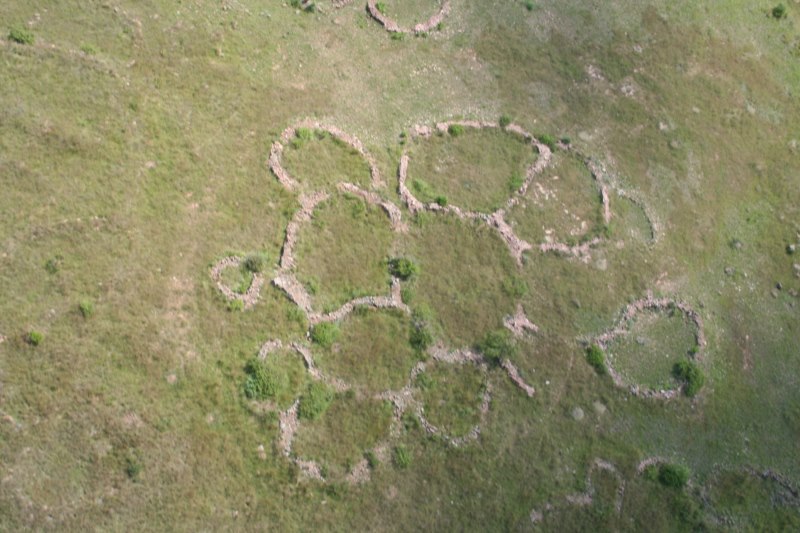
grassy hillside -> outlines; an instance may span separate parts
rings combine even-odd
[[[0,4],[0,530],[281,530],[795,530],[800,528],[800,349],[800,2],[787,0],[784,17],[770,1],[451,0],[442,24],[423,34],[392,34],[370,17],[362,0],[338,8],[323,0],[312,10],[275,1],[31,1]],[[487,224],[439,211],[412,214],[397,192],[401,156],[409,156],[409,179],[424,182],[418,199],[489,213],[511,197],[525,168],[544,155],[499,130],[453,131],[415,139],[413,128],[454,119],[517,124],[556,151],[505,217],[518,236],[531,244],[518,265],[498,232]],[[294,271],[324,313],[354,297],[390,295],[391,258],[409,258],[419,271],[400,283],[404,310],[356,313],[338,322],[327,346],[308,336],[313,318],[270,282],[280,273],[284,239],[305,193],[324,189],[332,194],[299,230]],[[701,316],[706,343],[696,354],[684,319],[662,310],[629,321],[630,333],[606,349],[606,363],[648,387],[677,386],[670,367],[681,359],[696,362],[706,381],[697,396],[662,400],[637,396],[586,362],[586,345],[623,321],[626,305],[650,295],[685,303]],[[319,373],[342,384],[319,419],[302,419],[308,380],[269,362],[272,396],[248,397],[244,387],[263,342],[275,339],[284,344],[269,357],[298,358],[298,346],[318,359]],[[209,272],[223,256],[261,254],[264,284],[252,309],[225,299]],[[285,129],[308,117],[336,127],[363,142],[363,152],[326,135],[284,142],[283,164],[300,185],[289,191],[268,168],[269,154]],[[535,393],[515,387],[486,340],[519,305],[537,329],[498,347]],[[292,397],[300,402],[295,452],[332,463],[318,482],[283,454],[281,420]],[[437,2],[387,0],[379,6],[406,28],[437,13]],[[344,178],[400,209],[403,225],[391,227],[384,208],[333,189]],[[369,396],[386,386],[408,392],[422,411],[410,407],[389,424],[392,405]],[[470,348],[487,356],[476,366],[441,365],[438,353]],[[425,428],[424,420],[462,435],[479,419],[479,434],[458,447]],[[577,256],[541,251],[542,243],[580,246],[596,236],[599,242]],[[243,293],[255,272],[228,269],[222,279]],[[664,464],[687,466],[688,484],[672,488]],[[370,480],[352,483],[345,474],[363,461]],[[371,187],[367,157],[373,160],[384,186]],[[585,158],[607,169],[601,179],[592,179]],[[602,185],[610,197],[610,221],[603,220]],[[480,415],[480,396],[490,390],[489,410]]]

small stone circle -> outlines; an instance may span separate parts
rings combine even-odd
[[[224,270],[228,268],[239,268],[244,258],[237,256],[230,256],[222,259],[213,265],[210,270],[211,278],[228,301],[241,301],[245,309],[253,307],[257,302],[260,296],[260,291],[265,281],[261,273],[254,273],[252,281],[247,291],[243,294],[239,294],[235,292],[223,282],[221,275]]]
[[[412,28],[405,28],[400,26],[396,21],[382,13],[378,6],[378,0],[367,0],[367,9],[371,17],[381,24],[389,33],[417,34],[421,34],[429,32],[437,28],[438,26],[450,12],[450,0],[442,0],[439,11],[433,15],[427,20],[417,24]]]
[[[694,354],[693,359],[699,359],[707,343],[705,336],[702,317],[688,304],[668,298],[654,298],[651,294],[644,298],[629,304],[624,310],[617,324],[612,328],[594,338],[592,342],[600,346],[605,350],[610,342],[619,337],[628,334],[627,324],[640,313],[646,310],[662,311],[672,309],[676,309],[680,311],[695,324],[695,335],[696,343],[699,348],[698,352]],[[656,390],[629,383],[606,361],[607,371],[617,387],[629,389],[631,393],[638,397],[668,400],[677,397],[682,387],[665,390]]]

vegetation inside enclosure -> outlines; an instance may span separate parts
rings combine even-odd
[[[281,409],[286,409],[291,405],[299,393],[304,390],[308,379],[307,372],[299,355],[293,351],[286,349],[271,353],[264,359],[255,357],[247,361],[244,370],[244,378],[242,387],[245,397],[250,400],[263,401],[272,401]]]
[[[327,375],[334,376],[373,394],[385,391],[402,389],[408,381],[411,369],[420,357],[406,337],[411,326],[410,318],[404,313],[397,311],[381,311],[362,308],[344,320],[341,326],[341,334],[332,349],[315,352],[315,360],[322,371]]]
[[[477,129],[453,125],[448,133],[418,139],[412,144],[409,154],[408,187],[418,199],[426,203],[435,202],[439,198],[446,198],[449,203],[468,210],[490,213],[502,207],[515,190],[519,188],[528,168],[537,158],[536,149],[522,137],[497,128]]]
[[[449,5],[441,25],[417,36],[387,33],[358,2],[152,1],[0,2],[0,521],[3,531],[255,530],[296,531],[798,531],[797,487],[800,482],[800,297],[800,11],[793,1],[693,0],[380,1],[381,9],[406,29]],[[453,211],[412,213],[397,187],[402,155],[408,155],[408,188],[423,201],[487,212],[506,202],[540,154],[515,136],[514,123],[557,150],[504,220],[531,247],[516,262],[516,243],[500,220],[460,219]],[[704,345],[696,344],[694,320],[647,311],[634,318],[629,334],[607,344],[605,368],[633,386],[671,389],[674,399],[638,396],[598,373],[600,358],[586,351],[591,340],[615,327],[627,304],[650,296],[687,303],[703,321]],[[282,132],[302,122],[324,124],[360,141],[384,184],[373,188],[367,159],[342,142],[310,128],[282,141]],[[332,194],[297,230],[292,261],[279,262],[302,194]],[[488,382],[493,395],[476,440],[433,437],[418,416],[456,437],[478,422],[482,389]],[[333,325],[321,326],[319,315],[361,295],[379,295],[378,309],[344,309]],[[605,229],[599,186],[580,161],[586,156],[604,169],[612,219]],[[437,359],[471,350],[514,366],[447,364]],[[598,235],[604,242],[575,254],[542,252],[544,240],[576,245]],[[372,207],[335,189],[348,180],[388,204]],[[439,135],[434,124],[452,120],[498,122],[502,127],[480,131],[461,125]],[[280,162],[298,187],[284,187],[269,166],[275,142],[283,144]],[[683,487],[664,486],[664,464],[681,465],[691,473]],[[243,262],[216,275],[217,260],[234,256]],[[411,369],[420,361],[427,369],[411,380]],[[245,292],[257,273],[260,290]],[[295,347],[310,351],[309,366]]]
[[[486,385],[486,373],[472,364],[452,365],[437,363],[429,363],[424,372],[417,377],[415,384],[424,407],[424,415],[429,422],[449,437],[459,437],[467,435],[481,420],[480,410]]]
[[[373,448],[387,438],[393,409],[389,403],[375,400],[359,400],[353,395],[337,394],[325,414],[316,420],[302,422],[295,437],[293,451],[298,457],[318,461],[329,476],[337,477],[347,473],[364,457],[365,453]]]
[[[680,312],[645,311],[638,314],[632,321],[626,334],[618,337],[608,345],[606,352],[609,364],[630,383],[657,390],[673,388],[679,384],[673,378],[678,376],[674,371],[675,364],[687,362],[690,350],[695,347],[695,325]]]
[[[472,346],[484,337],[487,332],[502,327],[502,318],[513,311],[514,298],[501,289],[504,282],[516,269],[503,243],[491,229],[483,225],[462,222],[447,216],[423,214],[419,216],[417,222],[403,239],[402,247],[412,256],[419,259],[420,270],[415,289],[415,302],[425,305],[434,311],[436,321],[441,325],[444,337],[456,347]],[[447,242],[448,246],[442,246],[441,242]]]
[[[349,196],[335,196],[316,207],[312,220],[301,228],[295,253],[297,276],[311,295],[317,309],[330,311],[357,297],[372,295],[383,295],[389,293],[390,277],[385,260],[394,238],[387,214],[379,207],[370,205],[358,198]]]
[[[510,210],[509,220],[520,237],[534,244],[538,244],[550,240],[574,245],[603,233],[604,226],[602,202],[599,189],[589,170],[579,157],[565,152],[555,152],[553,156],[553,164],[535,178],[521,202]]]
[[[377,4],[378,8],[381,12],[395,21],[400,27],[411,29],[418,24],[426,21],[440,10],[442,5],[443,0],[380,0]]]
[[[300,184],[302,189],[307,191],[334,190],[337,184],[341,182],[352,183],[368,190],[371,184],[370,166],[365,158],[353,147],[327,132],[308,128],[297,128],[296,134],[284,148],[281,162],[284,169]]]

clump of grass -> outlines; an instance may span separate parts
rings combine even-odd
[[[27,333],[26,338],[26,342],[32,346],[36,346],[40,345],[44,338],[43,334],[40,331],[32,330]]]
[[[377,2],[376,4],[376,8],[381,14],[386,15],[387,13],[387,7],[385,3],[381,2]]]
[[[522,277],[512,276],[503,280],[502,285],[502,290],[509,296],[516,298],[520,298],[526,295],[529,289],[526,281]]]
[[[390,39],[396,41],[401,41],[405,39],[405,34],[401,32],[392,32],[390,35]]]
[[[140,460],[136,457],[130,455],[126,457],[125,466],[125,471],[127,476],[133,481],[138,481],[140,475],[143,469],[143,466]]]
[[[456,124],[451,124],[448,128],[448,132],[451,136],[456,137],[464,133],[464,128],[462,125]]]
[[[510,177],[508,183],[508,188],[511,193],[513,193],[517,191],[521,188],[524,183],[524,179],[519,172],[514,172]]]
[[[380,462],[376,454],[371,450],[369,450],[364,453],[364,456],[370,468],[374,470],[379,466]]]
[[[305,419],[312,420],[318,419],[328,408],[333,400],[334,396],[333,392],[324,384],[319,382],[314,382],[309,384],[305,392],[300,399],[298,409],[298,416]]]
[[[688,481],[691,473],[689,469],[683,465],[667,464],[662,464],[659,469],[657,479],[663,485],[667,487],[679,489],[684,487]]]
[[[440,206],[445,208],[448,204],[448,200],[446,196],[440,195],[435,197],[434,202]]]
[[[94,313],[94,306],[92,300],[85,299],[80,301],[78,305],[78,309],[83,318],[86,319],[90,318]]]
[[[504,129],[511,124],[512,120],[510,116],[508,115],[502,115],[499,119],[499,123],[500,127]]]
[[[229,300],[227,304],[227,308],[229,312],[240,312],[244,311],[244,302],[238,298],[233,300]]]
[[[525,0],[524,4],[525,8],[529,11],[533,11],[536,7],[536,4],[531,0]]]
[[[242,262],[242,268],[247,271],[253,273],[260,273],[263,269],[267,259],[265,254],[259,253],[251,253],[246,256]]]
[[[31,45],[34,43],[35,39],[34,33],[27,29],[22,27],[16,26],[11,29],[8,36],[10,40],[19,44],[27,45]]]
[[[389,261],[389,268],[391,275],[405,281],[416,277],[419,273],[419,269],[418,265],[409,259],[405,258],[394,258]]]
[[[402,445],[399,445],[394,448],[393,458],[393,462],[395,466],[399,469],[404,469],[408,468],[411,464],[412,460],[411,454],[406,447]]]
[[[59,270],[61,265],[62,260],[62,256],[56,256],[45,261],[44,268],[46,272],[52,275],[56,274]]]
[[[330,322],[318,324],[311,329],[311,341],[323,348],[330,348],[336,341],[339,337],[340,333],[340,329],[337,324]]]
[[[479,344],[477,347],[483,354],[489,362],[495,365],[499,365],[503,360],[513,356],[516,352],[516,348],[509,332],[504,329],[500,329],[489,332]]]
[[[555,137],[550,134],[545,133],[535,136],[540,142],[548,147],[551,151],[555,151],[557,146],[557,142]]]
[[[771,13],[774,18],[779,20],[787,17],[788,11],[786,6],[782,2],[772,8]]]
[[[409,342],[414,349],[419,352],[423,352],[434,343],[435,337],[433,328],[434,318],[433,310],[426,306],[422,306],[412,311],[412,321]]]
[[[700,368],[694,362],[684,360],[675,364],[673,368],[673,375],[684,384],[683,389],[685,395],[689,397],[695,396],[703,386],[705,381],[705,377]]]
[[[586,351],[586,357],[587,361],[595,370],[598,374],[603,375],[607,373],[607,370],[605,360],[605,354],[602,348],[596,344],[591,344]]]
[[[247,375],[243,387],[245,395],[248,399],[261,400],[275,397],[283,384],[279,382],[278,377],[268,369],[264,362],[258,358],[253,358],[246,363],[245,370]]]

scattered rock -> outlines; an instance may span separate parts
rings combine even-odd
[[[177,375],[173,373],[171,373],[166,377],[166,381],[170,384],[175,384],[177,381]]]
[[[257,448],[257,452],[259,459],[263,460],[267,460],[267,456],[265,448],[263,444],[260,444]]]
[[[583,419],[585,415],[583,409],[579,407],[576,406],[576,407],[572,409],[571,414],[572,418],[577,421],[579,421]]]
[[[779,294],[777,290],[776,289],[772,289],[771,292],[771,294],[773,298],[777,298]]]
[[[603,415],[607,412],[607,408],[603,403],[599,401],[595,401],[594,403],[593,401],[593,408],[595,412],[598,416],[602,416]]]
[[[726,275],[731,276],[735,273],[735,269],[732,267],[725,267],[724,272]]]
[[[788,244],[786,248],[787,254],[792,255],[796,252],[796,245],[794,244]]]
[[[777,282],[775,286],[776,289],[778,290],[782,290],[783,288],[783,286],[781,282]]]

